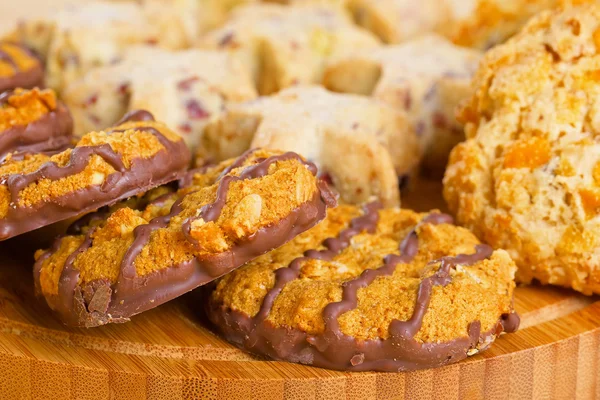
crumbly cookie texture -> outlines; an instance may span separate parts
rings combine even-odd
[[[228,104],[254,99],[257,95],[250,75],[240,62],[226,53],[206,50],[189,50],[173,52],[167,50],[140,46],[130,48],[122,61],[116,64],[97,68],[87,73],[83,78],[68,85],[62,97],[72,111],[75,122],[75,133],[80,135],[93,130],[101,129],[114,123],[128,110],[143,109],[150,111],[159,120],[163,121],[183,137],[191,148],[195,148],[207,123],[215,118]]]
[[[92,1],[64,8],[44,19],[23,21],[10,36],[11,39],[21,42],[37,51],[44,58],[46,65],[46,85],[60,92],[66,84],[78,78],[94,67],[110,64],[120,59],[126,51],[126,47],[136,44],[151,44],[167,48],[178,49],[189,45],[189,40],[182,30],[185,24],[173,22],[172,7],[163,6],[160,12],[147,10],[144,6],[136,3],[121,3]]]
[[[23,46],[15,43],[10,42],[0,41],[0,93],[10,89],[21,88],[30,89],[43,84],[43,67],[40,59],[33,54],[30,50]]]
[[[209,317],[231,342],[252,352],[278,359],[336,369],[397,371],[437,366],[457,361],[486,348],[503,330],[514,331],[519,324],[512,308],[515,266],[507,253],[482,244],[466,229],[454,226],[451,218],[436,211],[426,214],[394,208],[383,209],[372,203],[362,208],[345,204],[329,210],[326,220],[280,248],[258,258],[219,280],[210,295],[208,306]]]
[[[449,152],[456,144],[464,139],[463,127],[455,118],[456,106],[470,94],[470,82],[481,56],[478,51],[457,47],[442,37],[432,34],[412,40],[400,45],[390,46],[354,53],[331,62],[325,72],[323,82],[326,87],[334,91],[369,95],[407,113],[420,140],[424,155],[423,163],[426,168],[440,174],[446,166]]]
[[[19,89],[3,92],[0,96],[0,161],[11,153],[36,152],[63,149],[70,144],[73,125],[73,121],[67,108],[58,101],[54,92],[50,90],[40,90],[36,88],[31,90]]]
[[[342,9],[332,6],[314,4],[291,6],[272,4],[252,4],[235,9],[227,23],[222,27],[206,35],[201,42],[201,46],[221,50],[226,50],[240,57],[251,72],[259,92],[263,94],[270,94],[291,85],[315,83],[320,83],[325,61],[330,57],[361,49],[379,47],[379,41],[370,33],[354,25],[351,19]]]
[[[286,89],[276,95],[229,107],[221,117],[207,126],[198,155],[199,163],[219,160],[239,154],[248,148],[261,147],[296,151],[317,164],[321,172],[341,194],[342,201],[360,203],[374,195],[387,205],[397,205],[399,201],[398,186],[398,176],[409,174],[419,161],[419,146],[418,139],[404,114],[384,104],[362,96],[331,93],[318,86],[299,86]]]
[[[486,54],[474,81],[473,94],[458,115],[466,125],[467,141],[453,149],[444,181],[444,197],[460,222],[470,228],[485,241],[498,248],[504,248],[513,256],[519,268],[517,278],[525,283],[537,278],[541,282],[569,287],[587,294],[600,293],[600,158],[598,106],[600,87],[597,77],[600,64],[600,7],[595,4],[567,9],[543,12],[529,22],[520,33],[503,45],[497,46]]]
[[[121,321],[137,313],[156,306],[231,271],[251,259],[281,245],[312,226],[325,217],[326,207],[336,203],[327,187],[316,178],[316,168],[294,153],[262,150],[251,150],[240,157],[191,174],[182,183],[183,188],[176,192],[167,192],[150,202],[143,208],[122,207],[99,222],[93,219],[76,234],[58,239],[53,249],[36,253],[36,282],[38,289],[67,324],[92,326]]]
[[[152,120],[131,120],[105,131],[92,132],[82,137],[75,147],[53,155],[46,153],[27,153],[17,156],[10,154],[0,165],[0,241],[25,232],[85,213],[175,179],[187,168],[190,159],[189,152],[182,139],[163,124]]]

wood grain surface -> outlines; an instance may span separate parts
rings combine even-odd
[[[203,315],[200,296],[195,292],[136,317],[129,323],[90,329],[68,329],[55,319],[46,306],[34,298],[31,273],[34,238],[26,237],[0,244],[0,399],[284,399],[545,399],[591,399],[600,396],[599,368],[600,356],[600,299],[557,288],[533,286],[517,288],[515,306],[522,317],[522,327],[518,333],[502,336],[488,351],[457,364],[438,369],[404,373],[346,373],[260,359],[247,355],[213,334]],[[440,205],[439,182],[419,182],[404,204],[422,210]]]

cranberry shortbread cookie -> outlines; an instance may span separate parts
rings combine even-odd
[[[163,124],[155,121],[148,112],[138,111],[127,116],[123,122],[112,128],[102,131],[89,133],[81,138],[75,147],[56,154],[42,152],[8,155],[0,165],[0,240],[5,240],[12,237],[59,221],[78,216],[179,178],[189,166],[190,155],[184,141]]]
[[[286,89],[275,95],[236,105],[231,105],[221,117],[207,127],[198,152],[198,163],[213,162],[239,154],[248,148],[263,147],[296,151],[316,163],[322,173],[340,193],[343,201],[359,204],[374,195],[387,205],[397,205],[399,201],[398,178],[410,174],[420,159],[418,139],[404,114],[384,104],[363,96],[330,93],[318,86],[299,86]]]
[[[170,51],[156,48],[142,47],[133,47],[128,50],[122,61],[116,64],[97,68],[89,72],[81,79],[69,85],[64,92],[63,98],[73,113],[75,124],[75,134],[80,135],[87,132],[109,126],[119,119],[126,111],[134,109],[145,109],[153,113],[157,119],[163,121],[183,137],[191,148],[195,148],[207,123],[217,117],[227,104],[254,99],[257,95],[250,75],[240,62],[224,52],[201,50]]]
[[[227,273],[252,259],[285,243],[314,225],[325,217],[327,207],[335,206],[336,200],[324,182],[317,180],[315,166],[296,154],[262,150],[250,150],[240,157],[190,174],[181,184],[182,188],[176,192],[167,192],[151,201],[142,209],[123,207],[104,218],[88,219],[87,225],[77,227],[79,233],[58,238],[52,249],[36,253],[35,279],[37,290],[66,324],[89,327],[128,320],[131,316],[157,306]]]
[[[361,208],[343,204],[329,211],[326,220],[280,248],[258,258],[219,280],[210,296],[207,308],[210,319],[230,342],[253,353],[276,359],[341,370],[358,371],[373,370],[394,372],[441,366],[458,361],[485,349],[504,331],[511,332],[517,329],[519,320],[512,307],[515,266],[507,253],[482,244],[468,230],[452,225],[452,218],[434,211],[426,214],[393,208],[383,209],[375,202]]]
[[[535,279],[541,282],[569,287],[587,294],[600,293],[600,122],[599,115],[600,84],[597,78],[600,67],[600,7],[596,4],[540,13],[506,44],[495,47],[486,54],[474,81],[473,94],[460,113],[461,120],[466,123],[467,141],[453,149],[444,182],[444,196],[459,222],[470,228],[486,242],[498,248],[504,248],[513,256],[519,268],[517,278],[526,283]]]
[[[470,94],[470,82],[481,56],[478,51],[457,47],[442,37],[434,34],[415,39],[400,45],[390,46],[355,53],[332,62],[326,70],[323,83],[327,88],[335,91],[368,95],[385,102],[397,109],[405,110],[410,119],[423,147],[425,167],[441,174],[446,165],[449,152],[459,142],[464,139],[463,126],[455,120],[456,106]]]
[[[251,72],[260,94],[269,94],[291,85],[316,83],[320,82],[325,62],[329,58],[355,50],[378,47],[380,42],[370,33],[356,26],[342,8],[331,6],[314,4],[291,6],[272,4],[252,4],[235,9],[227,23],[219,29],[207,34],[201,42],[201,46],[228,51],[240,57]]]

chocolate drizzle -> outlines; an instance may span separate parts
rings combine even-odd
[[[252,259],[283,244],[314,225],[325,217],[327,201],[331,196],[320,187],[311,200],[302,204],[285,218],[276,224],[262,228],[246,240],[237,243],[229,250],[215,255],[197,256],[186,262],[165,268],[144,276],[137,276],[135,265],[136,258],[148,243],[153,232],[169,225],[172,218],[182,212],[185,197],[195,192],[186,193],[175,202],[167,215],[155,218],[147,224],[136,227],[134,231],[134,240],[121,261],[119,276],[115,285],[103,280],[90,282],[82,287],[78,285],[79,273],[73,266],[76,256],[90,247],[92,231],[88,232],[82,246],[65,265],[60,278],[60,293],[57,297],[46,296],[46,300],[67,325],[92,327],[112,322],[123,322],[133,315],[159,305],[201,285],[207,283]],[[199,215],[208,220],[217,220],[224,205],[230,183],[235,180],[259,178],[268,174],[269,166],[280,161],[295,159],[311,168],[296,153],[287,153],[274,156],[247,167],[237,176],[228,175],[219,179],[216,199],[202,208]],[[35,276],[38,281],[43,262],[60,247],[52,249],[37,261]],[[94,310],[89,308],[93,302]],[[244,164],[237,162],[238,167]]]
[[[22,233],[62,220],[89,212],[160,185],[178,179],[189,164],[190,154],[183,140],[172,142],[153,127],[135,127],[134,129],[150,133],[156,137],[164,147],[151,157],[134,159],[127,170],[120,156],[109,144],[77,147],[72,150],[68,164],[62,167],[54,162],[47,162],[32,174],[15,174],[4,177],[0,183],[8,188],[12,202],[7,214],[0,222],[0,240],[4,240]],[[19,196],[24,188],[42,179],[58,180],[82,172],[87,166],[90,159],[94,155],[100,157],[116,170],[107,176],[102,184],[90,186],[59,197],[49,199],[31,206],[21,205]],[[107,133],[120,132],[117,128]]]
[[[42,64],[38,57],[33,54],[30,50],[23,46],[11,43],[7,45],[18,47],[37,61],[33,67],[27,70],[20,70],[17,63],[7,51],[0,49],[0,60],[10,64],[14,71],[13,75],[5,76],[0,76],[0,92],[2,92],[20,87],[21,88],[30,89],[34,87],[43,85],[43,76],[44,74]]]
[[[309,335],[298,329],[287,327],[276,327],[267,319],[275,301],[286,284],[298,277],[302,263],[310,259],[331,260],[348,246],[352,237],[361,232],[374,232],[378,222],[379,204],[366,205],[363,215],[351,221],[350,228],[343,230],[337,238],[326,239],[323,243],[327,250],[307,250],[305,255],[292,261],[288,267],[275,270],[275,285],[266,295],[258,313],[252,318],[240,312],[227,308],[223,305],[209,304],[208,312],[211,319],[232,342],[250,351],[276,359],[302,363],[333,369],[357,371],[373,370],[384,371],[400,371],[440,366],[465,358],[469,350],[488,343],[491,337],[498,335],[504,330],[511,333],[518,325],[518,317],[515,313],[504,315],[491,331],[482,333],[480,321],[474,321],[466,327],[468,336],[441,343],[419,343],[414,337],[421,328],[432,294],[434,286],[445,286],[451,282],[450,271],[458,265],[471,265],[490,257],[493,249],[486,245],[478,245],[474,254],[442,258],[431,263],[440,263],[440,267],[432,276],[424,278],[419,286],[413,314],[407,321],[393,320],[389,326],[389,335],[388,339],[358,340],[343,333],[340,329],[338,318],[343,314],[356,308],[358,303],[358,290],[369,286],[377,277],[392,275],[398,264],[411,262],[418,252],[418,227],[423,224],[436,224],[453,223],[449,215],[434,213],[426,217],[404,238],[399,247],[400,255],[385,256],[383,267],[363,271],[361,275],[343,284],[341,301],[328,304],[323,310],[324,332],[314,335]]]

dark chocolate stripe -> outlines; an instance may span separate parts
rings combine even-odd
[[[9,64],[11,65],[15,72],[16,73],[18,72],[19,68],[18,69],[18,65],[16,62],[9,53],[4,50],[3,51],[0,47],[0,61],[4,61]]]
[[[4,50],[0,49],[0,60],[10,64],[14,71],[13,75],[4,76],[0,76],[0,92],[6,91],[6,90],[18,88],[30,89],[34,87],[43,85],[44,74],[42,64],[38,56],[37,56],[29,49],[23,46],[12,44],[13,45],[20,48],[23,52],[27,53],[30,57],[35,58],[38,62],[33,67],[26,70],[20,70],[17,62]]]

